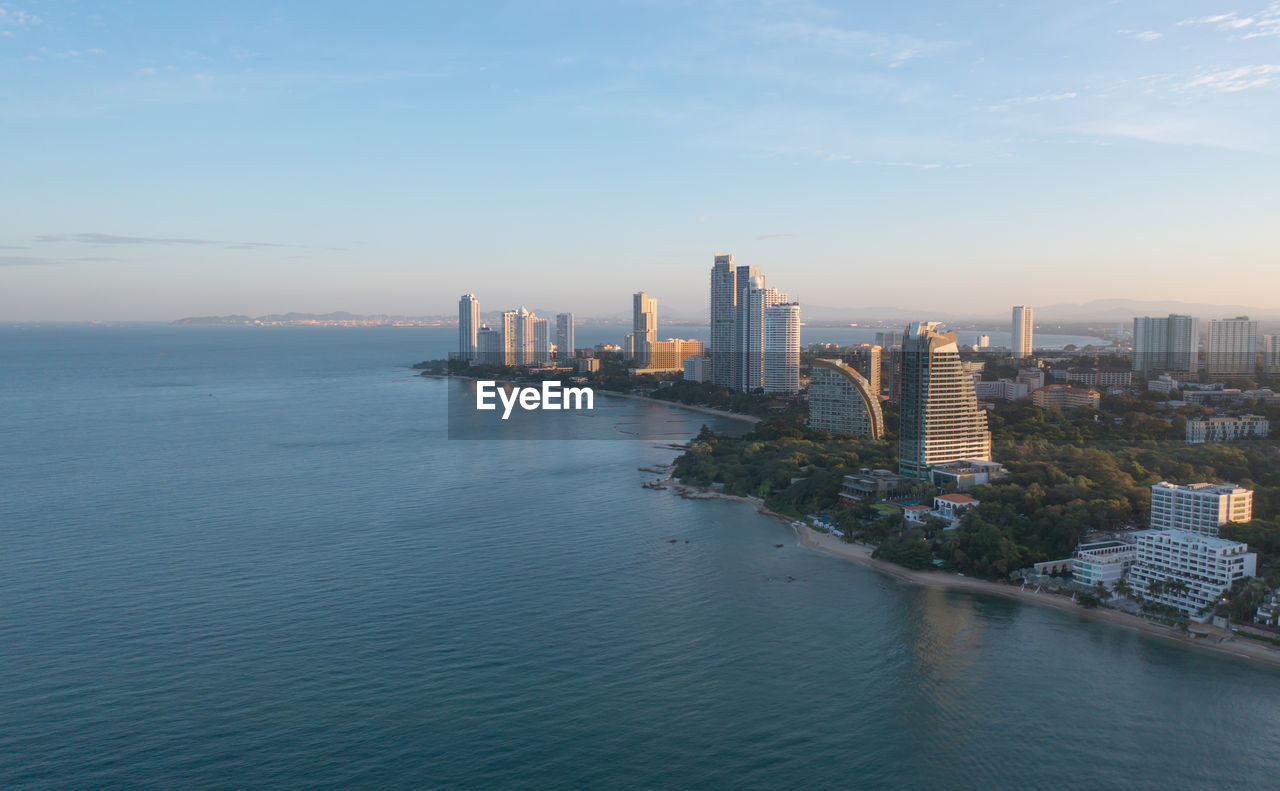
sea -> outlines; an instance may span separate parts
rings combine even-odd
[[[462,382],[415,376],[410,364],[445,355],[457,337],[447,328],[24,326],[0,328],[0,789],[1054,789],[1265,789],[1280,783],[1280,671],[1034,605],[966,592],[922,589],[799,545],[789,525],[736,502],[691,500],[641,486],[674,457],[670,435],[741,423],[638,401],[617,419],[663,427],[662,438],[607,440],[447,440],[446,405]]]

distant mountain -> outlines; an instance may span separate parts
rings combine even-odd
[[[1174,313],[1189,315],[1203,319],[1228,318],[1245,315],[1255,319],[1269,319],[1280,318],[1280,308],[1267,308],[1239,305],[1221,305],[1164,300],[1145,301],[1126,299],[1103,299],[1080,304],[1058,304],[1035,307],[1035,321],[1130,321],[1137,316],[1159,316]]]

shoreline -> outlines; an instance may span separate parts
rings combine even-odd
[[[748,422],[753,424],[761,422],[761,418],[755,416],[735,413],[710,407],[683,404],[678,402],[662,400],[636,394],[597,389],[597,393],[643,401],[675,408],[703,413],[723,418]]]
[[[913,570],[871,557],[875,547],[868,544],[848,543],[830,534],[818,532],[806,525],[797,525],[796,520],[768,509],[761,498],[732,495],[683,484],[668,476],[661,482],[684,499],[701,500],[720,500],[750,504],[759,514],[784,520],[791,526],[799,544],[804,548],[824,553],[861,565],[881,574],[912,585],[995,596],[1069,612],[1085,619],[1172,641],[1185,646],[1207,650],[1219,655],[1280,667],[1280,649],[1207,625],[1193,625],[1192,629],[1205,636],[1193,637],[1175,628],[1151,622],[1140,616],[1104,607],[1085,609],[1068,597],[1048,592],[1040,593],[1003,583],[936,570]]]

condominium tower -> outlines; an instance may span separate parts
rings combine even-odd
[[[1247,317],[1239,317],[1232,319],[1210,320],[1207,341],[1205,363],[1206,372],[1210,378],[1225,379],[1239,377],[1251,377],[1255,371],[1257,354],[1258,322]]]
[[[790,302],[771,305],[764,310],[763,375],[763,388],[766,393],[799,393],[800,334],[801,314],[799,303]]]
[[[470,362],[476,359],[478,351],[477,333],[480,327],[479,306],[477,298],[474,294],[469,293],[462,296],[459,301],[459,338],[458,359],[466,362]]]
[[[572,359],[575,355],[574,321],[574,313],[561,313],[556,316],[556,336],[557,358],[562,361]]]
[[[1015,306],[1012,310],[1012,329],[1011,356],[1020,359],[1032,356],[1033,348],[1033,308],[1025,306]]]
[[[756,274],[745,281],[739,280],[741,287],[738,295],[735,324],[736,340],[736,367],[739,378],[737,389],[748,391],[764,388],[764,370],[765,310],[771,306],[788,301],[786,295],[766,287],[764,276]]]
[[[1273,375],[1280,374],[1280,335],[1271,334],[1264,336],[1263,351],[1263,363],[1265,372]]]
[[[1134,322],[1134,341],[1133,370],[1144,378],[1151,378],[1152,373],[1161,371],[1195,376],[1198,370],[1199,322],[1195,317],[1172,314],[1167,317],[1135,317]]]
[[[633,298],[633,328],[634,360],[641,366],[647,366],[649,362],[650,345],[657,340],[657,299],[648,296],[644,291],[635,294]]]
[[[990,460],[991,440],[986,414],[978,406],[972,377],[963,372],[955,332],[938,332],[936,322],[913,322],[908,328],[902,344],[901,371],[900,472],[913,477],[928,478],[930,466],[957,460]]]
[[[710,299],[710,339],[709,382],[724,387],[736,387],[737,380],[734,374],[735,318],[737,288],[733,256],[726,254],[715,254],[711,276]]]

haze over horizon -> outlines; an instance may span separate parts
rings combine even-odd
[[[406,4],[318,12],[316,4],[225,3],[207,9],[141,1],[124,11],[65,2],[0,2],[0,57],[7,65],[2,116],[10,154],[0,227],[0,321],[171,320],[182,316],[340,311],[417,315],[452,313],[460,293],[476,292],[485,311],[527,304],[601,316],[626,310],[631,292],[646,289],[669,316],[704,314],[713,252],[762,267],[772,285],[804,303],[836,307],[894,305],[931,313],[963,301],[969,315],[1002,315],[1014,304],[1084,303],[1104,298],[1263,305],[1280,291],[1280,200],[1280,2],[1081,2],[1058,10],[971,2],[856,8],[806,2],[510,4],[502,9]]]

